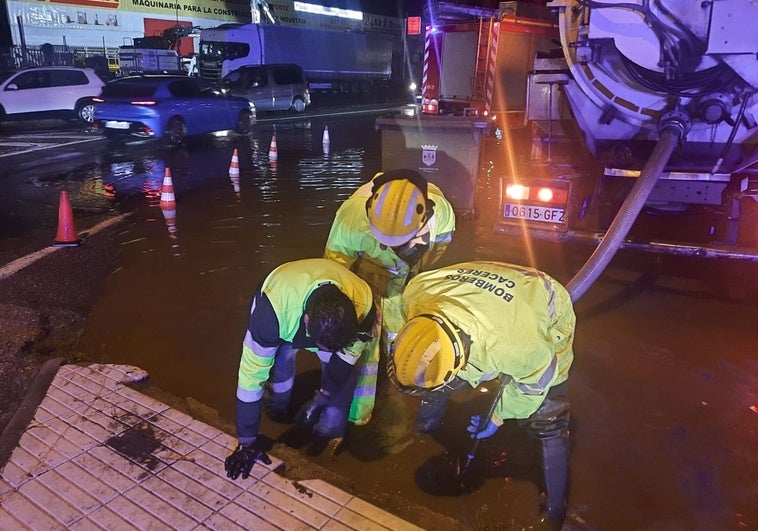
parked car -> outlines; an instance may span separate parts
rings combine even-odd
[[[246,99],[225,94],[219,87],[199,78],[174,75],[139,75],[121,78],[108,82],[103,89],[101,96],[95,99],[95,124],[111,137],[163,138],[169,146],[181,145],[186,137],[226,130],[233,130],[240,134],[249,134],[255,121],[255,106]]]
[[[35,67],[7,72],[0,74],[0,119],[31,117],[49,115],[71,115],[86,123],[93,123],[93,98],[99,96],[105,83],[96,73],[94,69],[62,66],[50,66],[48,67]]]
[[[308,85],[301,67],[293,64],[268,64],[260,65],[243,66],[231,72],[221,80],[221,86],[233,95],[247,98],[255,104],[257,110],[261,111],[292,110],[302,113],[311,102]]]

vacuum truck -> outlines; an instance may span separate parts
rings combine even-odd
[[[590,260],[568,286],[573,298],[579,297],[620,248],[687,256],[758,261],[758,31],[758,4],[750,0],[636,0],[554,0],[542,8],[545,16],[523,15],[524,6],[532,11],[539,6],[504,1],[493,16],[435,22],[433,13],[427,29],[420,124],[422,129],[439,128],[469,114],[489,121],[505,162],[500,167],[499,209],[494,231],[520,238],[589,243],[596,247]],[[527,54],[534,60],[527,69],[522,64]]]

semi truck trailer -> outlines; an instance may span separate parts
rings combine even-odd
[[[393,37],[385,34],[365,32],[322,30],[272,24],[225,24],[218,27],[202,30],[200,40],[199,65],[200,76],[217,81],[236,69],[243,66],[284,63],[296,64],[302,67],[312,91],[369,92],[387,87],[392,75],[392,63]]]

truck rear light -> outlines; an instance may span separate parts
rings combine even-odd
[[[538,203],[560,204],[563,205],[567,204],[568,194],[567,189],[549,186],[527,186],[516,183],[511,183],[506,186],[505,194],[508,199],[515,201],[526,201]]]
[[[438,114],[439,109],[439,105],[437,99],[426,99],[422,101],[422,112],[425,114]]]
[[[510,199],[518,201],[528,199],[529,195],[529,188],[525,186],[518,184],[508,184],[506,187],[506,197]]]

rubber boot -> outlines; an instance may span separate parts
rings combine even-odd
[[[565,517],[566,509],[566,495],[568,479],[569,435],[568,430],[563,430],[559,436],[542,439],[542,465],[545,490],[546,494],[545,509],[548,519],[561,519]]]

